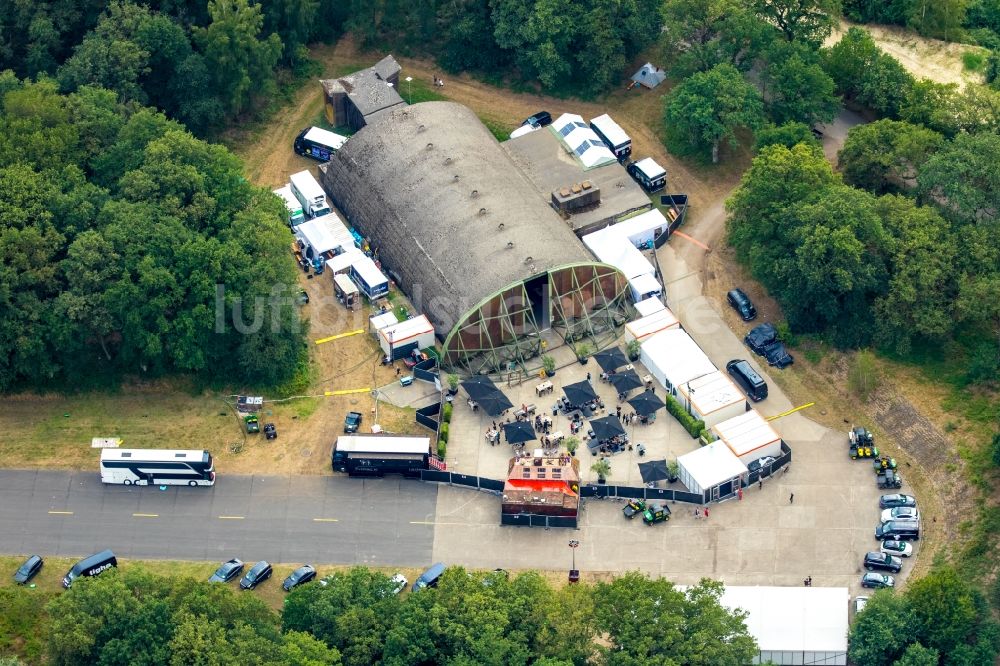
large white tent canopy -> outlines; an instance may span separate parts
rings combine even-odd
[[[672,393],[676,395],[676,385],[718,370],[713,363],[688,334],[683,329],[668,329],[651,336],[641,344],[641,361],[654,377],[658,381]]]
[[[692,492],[700,494],[704,493],[715,487],[728,482],[733,479],[747,473],[747,468],[729,449],[724,443],[717,441],[678,457],[679,474],[682,482]]]

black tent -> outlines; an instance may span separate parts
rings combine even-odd
[[[617,347],[613,347],[595,353],[593,357],[605,372],[609,372],[614,371],[623,366],[628,365],[628,361],[623,352]]]
[[[513,444],[521,443],[537,439],[536,434],[531,424],[525,421],[515,421],[503,425],[505,439],[508,443]]]
[[[485,393],[477,397],[472,398],[485,412],[491,416],[497,416],[513,406],[509,399],[498,389],[494,392],[489,394]]]
[[[665,404],[652,390],[648,390],[643,393],[627,401],[634,409],[636,413],[642,416],[647,416],[666,406]]]
[[[613,438],[613,437],[625,434],[625,430],[619,419],[616,415],[609,415],[604,417],[590,421],[590,426],[594,433],[594,438],[598,440],[604,440]]]
[[[627,371],[611,375],[610,381],[620,395],[629,391],[643,386],[644,384],[637,374],[634,370],[627,370]]]
[[[596,400],[598,397],[593,387],[589,381],[585,380],[569,385],[563,387],[564,394],[571,405],[578,406]]]
[[[465,389],[466,393],[475,400],[480,396],[500,391],[488,376],[482,375],[477,375],[461,383],[462,388]]]
[[[670,476],[667,467],[666,460],[652,460],[654,461],[643,462],[638,465],[643,483],[654,483],[660,481],[668,480]]]

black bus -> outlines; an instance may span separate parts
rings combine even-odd
[[[382,476],[386,474],[400,474],[410,477],[419,477],[420,471],[428,469],[430,452],[430,439],[426,437],[400,436],[376,434],[358,434],[339,436],[332,451],[332,467],[335,472],[342,472],[352,476]]]
[[[325,162],[330,160],[332,155],[346,143],[348,138],[318,127],[310,127],[301,131],[294,141],[293,148],[297,154]]]
[[[117,567],[117,560],[114,554],[111,550],[106,550],[79,561],[68,571],[62,582],[64,588],[69,588],[76,578],[96,576],[109,569]]]

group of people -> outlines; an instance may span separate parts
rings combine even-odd
[[[550,434],[552,427],[552,419],[547,416],[536,415],[534,421],[534,428],[536,432],[541,432],[545,434]]]

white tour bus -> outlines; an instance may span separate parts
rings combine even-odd
[[[202,450],[124,449],[110,449],[102,449],[100,463],[102,482],[111,484],[140,485],[214,485],[216,475],[212,456],[208,451]]]

